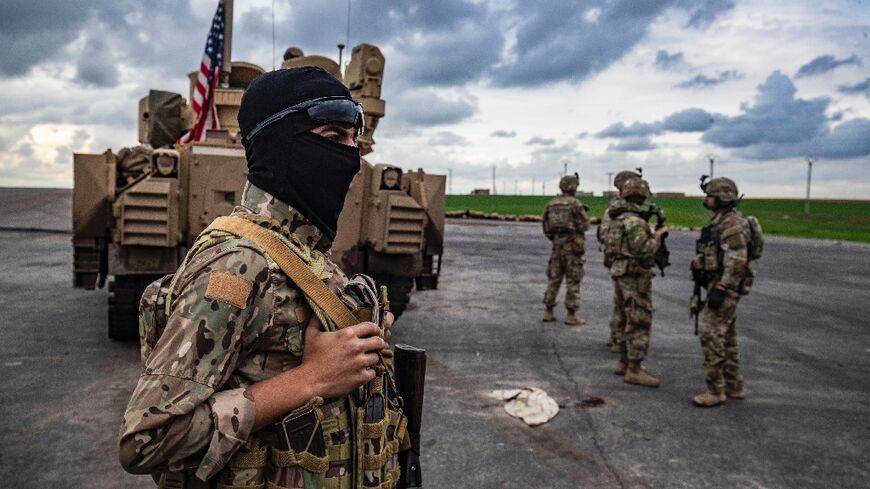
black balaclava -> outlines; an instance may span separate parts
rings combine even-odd
[[[352,179],[360,169],[360,157],[358,148],[344,145],[309,132],[313,128],[324,124],[309,118],[305,111],[293,113],[259,130],[250,141],[244,137],[267,117],[291,106],[320,97],[344,97],[351,100],[350,92],[345,86],[326,71],[316,67],[305,67],[268,72],[255,79],[246,90],[239,109],[238,120],[248,163],[248,181],[300,212],[331,240],[335,237],[338,218]]]

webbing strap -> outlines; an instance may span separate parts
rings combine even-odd
[[[339,328],[344,328],[355,324],[359,322],[344,304],[310,269],[301,258],[277,238],[268,230],[257,224],[241,218],[232,216],[217,217],[205,231],[222,231],[248,239],[256,244],[268,254],[297,286],[334,321]]]

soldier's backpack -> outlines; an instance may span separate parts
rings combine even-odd
[[[749,225],[750,233],[750,239],[747,248],[748,260],[751,261],[758,260],[763,255],[764,239],[761,225],[755,216],[746,216],[746,219]]]
[[[558,202],[549,205],[547,211],[547,220],[548,228],[551,233],[565,233],[574,231],[578,231],[576,227],[576,217],[574,211],[574,204],[570,202]]]
[[[622,239],[625,229],[623,219],[617,218],[611,219],[609,224],[606,229],[606,234],[603,235],[603,242],[604,266],[610,268],[615,260],[621,256],[622,249]]]

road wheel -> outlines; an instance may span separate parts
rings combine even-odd
[[[410,300],[410,295],[414,285],[413,278],[384,274],[377,274],[372,276],[379,288],[383,285],[387,286],[388,290],[388,296],[390,303],[390,310],[397,318],[401,315],[408,305]]]
[[[148,275],[130,275],[128,276],[116,276],[110,279],[108,286],[108,334],[109,338],[120,341],[138,341],[139,336],[138,319],[139,302],[144,289],[154,280],[159,277]]]

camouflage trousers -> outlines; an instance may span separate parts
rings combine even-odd
[[[580,306],[580,283],[583,277],[583,270],[585,259],[585,239],[581,236],[566,243],[560,243],[554,242],[547,270],[548,283],[543,302],[548,307],[554,307],[563,277],[566,283],[565,305],[568,310],[578,310]]]
[[[621,345],[624,341],[624,333],[626,325],[626,318],[623,306],[623,294],[619,282],[616,278],[612,278],[614,290],[612,312],[610,323],[610,335],[608,344],[612,344]]]
[[[651,291],[652,275],[649,271],[639,275],[625,275],[614,278],[617,288],[620,292],[620,303],[618,312],[621,316],[624,327],[622,331],[622,355],[630,362],[640,362],[645,359],[649,347],[653,308]]]
[[[735,326],[736,316],[736,308],[740,297],[736,292],[728,291],[728,295],[719,309],[713,310],[708,307],[703,310],[702,324],[699,329],[699,335],[704,357],[703,366],[706,386],[709,391],[715,393],[722,393],[724,388],[736,390],[742,389],[743,379],[739,370],[739,353]]]

